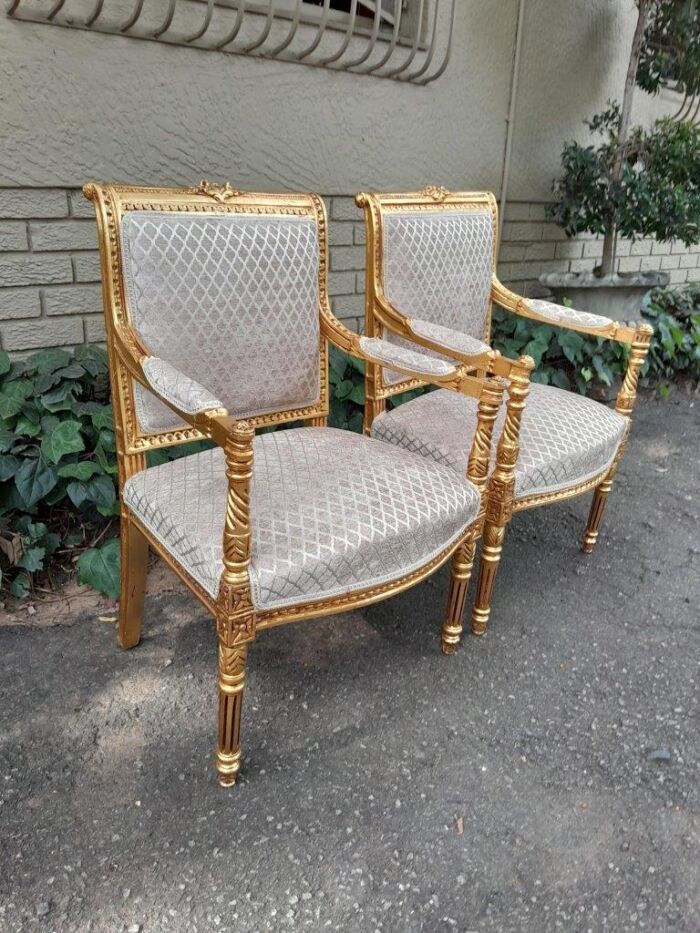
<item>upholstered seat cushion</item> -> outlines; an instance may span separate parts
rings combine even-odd
[[[349,432],[326,428],[296,428],[255,437],[251,496],[252,538],[251,580],[255,607],[270,609],[358,590],[392,580],[421,567],[459,537],[476,516],[479,505],[478,491],[455,471],[392,446]],[[227,489],[223,451],[217,448],[153,467],[131,477],[124,485],[123,500],[183,567],[212,597],[217,595],[222,568],[222,545]]]
[[[549,386],[533,383],[523,412],[520,436],[520,453],[516,467],[516,498],[565,489],[593,477],[610,464],[625,433],[627,420],[605,405],[574,393]],[[476,400],[447,390],[438,390],[419,397],[377,417],[373,422],[372,436],[464,472],[476,422]],[[505,414],[505,405],[499,414],[494,430],[492,462],[495,458],[496,440],[500,434]]]

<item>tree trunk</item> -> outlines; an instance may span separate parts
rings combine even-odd
[[[617,136],[617,149],[610,182],[611,198],[622,177],[626,145],[630,124],[636,76],[643,39],[652,0],[638,0],[638,17],[632,43],[625,84]],[[614,271],[612,267],[614,261],[616,232],[614,228],[605,235],[603,255],[600,272],[602,277]]]
[[[615,260],[616,231],[614,228],[605,233],[603,243],[603,251],[599,275],[605,277],[611,274],[615,271],[613,267]]]

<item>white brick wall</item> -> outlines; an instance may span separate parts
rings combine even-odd
[[[4,350],[21,352],[45,346],[70,346],[84,341],[101,342],[104,338],[100,288],[100,267],[92,207],[78,190],[44,189],[0,189],[0,345]],[[527,292],[533,288],[542,272],[591,270],[602,253],[602,240],[588,235],[569,241],[558,227],[546,219],[544,204],[520,202],[507,207],[499,259],[499,275],[509,286]],[[352,329],[361,330],[364,318],[365,229],[362,214],[351,197],[327,197],[330,250],[329,292],[335,313]],[[673,285],[700,280],[700,247],[685,249],[681,243],[658,243],[644,240],[635,242],[620,241],[618,253],[623,271],[661,269],[668,271]]]

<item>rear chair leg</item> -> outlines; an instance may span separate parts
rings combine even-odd
[[[495,581],[501,558],[502,547],[506,529],[506,525],[495,525],[487,521],[484,528],[482,548],[476,592],[472,615],[471,630],[474,635],[481,636],[485,634],[490,614],[492,597]]]
[[[140,530],[130,518],[126,512],[122,510],[120,528],[121,562],[118,640],[123,648],[128,649],[136,646],[140,641],[148,558],[148,542]]]
[[[476,544],[474,540],[467,540],[461,544],[455,553],[452,561],[447,613],[442,627],[441,638],[442,652],[447,655],[454,654],[461,639],[463,628],[462,621],[468,588],[473,566]]]

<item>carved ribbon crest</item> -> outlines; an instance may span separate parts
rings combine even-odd
[[[428,185],[422,190],[421,195],[432,198],[436,202],[444,201],[450,194],[449,190],[442,186],[438,186]]]
[[[218,202],[225,202],[243,193],[239,190],[233,189],[227,181],[225,184],[217,184],[211,183],[206,179],[202,179],[195,189],[195,193],[211,197]]]

